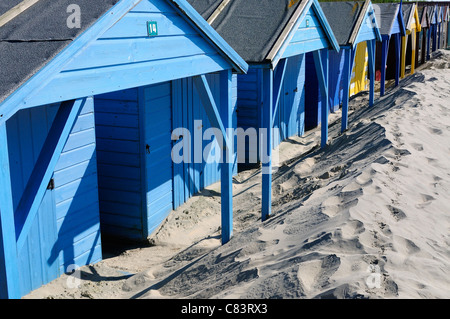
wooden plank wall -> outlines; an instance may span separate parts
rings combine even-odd
[[[311,7],[303,20],[300,25],[296,33],[290,42],[283,54],[283,57],[289,57],[326,48],[330,47],[329,46],[328,38],[323,30],[321,25],[313,8]]]
[[[23,295],[54,279],[66,271],[67,267],[72,264],[80,266],[101,260],[101,243],[99,229],[99,219],[98,206],[93,101],[89,99],[79,116],[55,168],[53,177],[55,186],[53,190],[47,190],[25,244],[19,254],[19,269],[21,291]],[[58,105],[49,105],[20,111],[7,122],[10,152],[11,174],[13,182],[13,201],[16,208],[58,109]]]
[[[140,239],[143,231],[141,211],[142,207],[141,176],[141,151],[138,98],[138,88],[101,95],[95,97],[95,113],[98,161],[98,176],[102,234],[130,237],[134,239]]]

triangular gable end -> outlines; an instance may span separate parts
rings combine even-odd
[[[416,4],[414,4],[414,12],[412,24],[415,25],[416,32],[420,32],[421,30],[421,26],[420,19],[418,13],[418,9]]]
[[[394,34],[399,33],[403,36],[407,35],[406,34],[405,21],[404,22],[402,11],[399,4],[396,16],[392,24],[391,29],[390,35]]]
[[[280,58],[285,58],[326,48],[333,49],[338,52],[340,48],[334,35],[317,0],[309,0],[307,4],[303,9],[290,34],[286,39],[283,45],[275,57],[271,62],[275,65]]]
[[[373,7],[370,2],[364,14],[364,17],[360,26],[359,30],[357,32],[356,40],[352,43],[354,48],[359,43],[364,41],[377,39],[376,40],[381,42],[381,35],[377,23]]]
[[[222,48],[228,45],[224,42],[218,44],[218,34],[206,22],[203,30],[198,29],[204,19],[191,12],[189,17],[186,12],[190,7],[185,0],[130,0],[119,2],[112,10],[99,20],[21,87],[8,97],[0,106],[4,121],[22,108],[48,104],[135,87],[233,68],[237,65],[246,73],[248,65],[232,50],[233,57],[226,56]],[[82,37],[90,33],[91,38],[88,42]],[[176,9],[179,4],[186,6],[183,10]]]

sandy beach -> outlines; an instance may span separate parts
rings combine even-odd
[[[398,87],[390,87],[381,99],[377,93],[374,107],[368,107],[368,92],[359,94],[350,100],[349,130],[340,133],[340,111],[330,115],[328,147],[320,149],[320,127],[307,132],[305,136],[290,138],[279,146],[280,166],[273,176],[273,196],[272,217],[261,223],[261,174],[258,168],[241,172],[233,179],[234,235],[225,246],[220,243],[220,184],[214,184],[173,212],[146,244],[104,242],[103,262],[78,269],[74,275],[65,275],[31,293],[23,298],[129,299],[134,298],[250,298],[254,299],[277,298],[289,299],[306,298],[450,298],[450,51],[440,50],[434,53],[431,60],[401,81]]]

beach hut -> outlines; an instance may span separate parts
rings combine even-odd
[[[377,21],[382,37],[382,42],[377,45],[377,52],[376,61],[378,68],[376,69],[380,70],[380,95],[383,96],[385,92],[385,84],[387,73],[395,79],[395,85],[398,85],[400,74],[401,37],[406,35],[406,32],[401,7],[399,3],[379,3],[373,5],[376,15]]]
[[[0,12],[0,190],[0,298],[18,298],[76,267],[101,261],[101,202],[104,195],[99,191],[98,183],[105,185],[105,156],[114,161],[133,159],[119,154],[136,152],[145,164],[132,167],[143,175],[140,181],[133,180],[132,171],[118,166],[108,176],[111,190],[122,181],[131,195],[131,187],[140,188],[148,203],[156,196],[169,200],[163,193],[151,194],[162,180],[159,176],[168,169],[159,161],[154,172],[148,162],[156,161],[155,157],[165,155],[168,148],[159,144],[165,151],[158,151],[151,140],[161,131],[169,131],[172,124],[162,120],[170,105],[180,107],[167,117],[181,122],[185,105],[176,100],[183,95],[176,94],[187,78],[192,81],[211,126],[222,131],[233,125],[233,72],[246,72],[247,65],[225,41],[183,0],[113,0],[83,1],[55,0],[50,7],[47,1],[30,1],[1,3]],[[225,241],[230,236],[232,207],[231,196],[232,161],[224,161],[221,166],[223,221],[222,232]],[[223,151],[229,157],[229,139],[222,135]],[[132,114],[136,109],[135,101],[139,106],[140,118]],[[134,101],[130,95],[131,91],[139,93]],[[109,147],[117,151],[106,154]],[[130,130],[121,129],[125,122]],[[162,140],[167,137],[160,134],[156,137]],[[110,114],[100,114],[106,108]],[[124,217],[118,223],[127,224]],[[123,137],[114,140],[113,135]],[[144,188],[144,184],[155,188]]]
[[[322,97],[322,146],[326,145],[328,130],[328,50],[339,51],[339,46],[317,0],[283,1],[238,0],[228,1],[190,0],[193,6],[244,59],[249,65],[248,75],[238,75],[238,127],[251,128],[261,133],[257,142],[261,146],[262,180],[262,219],[265,220],[271,213],[272,149],[280,140],[293,135],[302,135],[304,130],[305,106],[305,83],[310,75],[305,75],[305,54],[312,51]],[[272,131],[274,127],[280,130],[279,136],[273,136]]]
[[[436,51],[437,45],[437,6],[435,5],[431,5],[427,6],[427,12],[429,20],[429,31],[427,51],[427,59],[428,61],[431,57],[431,52],[432,52]]]
[[[428,43],[429,37],[429,23],[428,12],[427,7],[422,5],[423,6],[418,6],[418,16],[420,21],[421,29],[419,34],[419,38],[416,44],[417,48],[416,53],[417,51],[417,65],[420,65],[426,62],[427,54],[427,49],[429,42]]]
[[[411,67],[410,74],[414,74],[416,62],[416,51],[417,33],[421,31],[421,26],[417,9],[417,5],[414,3],[403,3],[402,6],[402,10],[405,27],[406,31],[406,35],[402,36],[401,67],[401,78],[405,78],[405,72],[406,66],[408,63]]]
[[[448,32],[449,12],[449,7],[450,6],[447,5],[443,6],[442,29],[442,48],[446,49],[448,44]]]
[[[353,1],[345,2],[325,2],[321,3],[321,7],[338,41],[340,48],[340,52],[329,52],[330,60],[335,60],[335,63],[330,63],[329,74],[329,92],[330,108],[336,110],[342,103],[342,120],[341,131],[346,130],[348,125],[348,107],[350,87],[350,83],[352,79],[352,69],[356,74],[365,69],[365,60],[366,56],[359,55],[357,60],[355,55],[358,44],[364,42],[368,50],[368,66],[370,81],[370,106],[374,104],[375,60],[375,55],[376,41],[381,41],[381,35],[379,31],[371,1],[368,0],[364,2],[357,2]]]

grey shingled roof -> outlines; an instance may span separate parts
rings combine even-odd
[[[209,20],[208,19],[223,1],[224,0],[188,0],[188,1],[205,20]]]
[[[411,22],[414,14],[414,4],[410,3],[403,3],[402,6],[402,12],[405,23],[405,27],[407,28],[410,27],[409,23]]]
[[[354,30],[356,23],[364,5],[364,2],[354,1],[350,1],[346,2],[321,2],[320,4],[323,11],[340,46],[349,44],[349,40],[351,35]]]
[[[378,24],[380,31],[382,35],[390,34],[392,27],[397,16],[400,4],[396,3],[376,3],[378,4],[373,4],[373,6]]]
[[[305,0],[296,1],[286,0],[232,0],[222,11],[217,17],[211,25],[237,52],[247,63],[260,63],[264,62],[271,49],[282,33],[285,27],[296,10]],[[207,20],[213,11],[213,7],[217,9],[217,1],[207,0],[186,0]]]
[[[34,5],[0,28],[0,103],[3,100],[44,66],[79,35],[93,24],[102,15],[116,4],[119,0],[41,0]],[[74,3],[80,6],[81,12],[81,28],[75,28],[71,29],[67,27],[67,18],[71,15],[67,11],[67,7]],[[21,1],[16,0],[8,1],[0,6],[0,14],[4,13]]]

